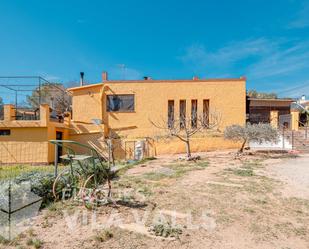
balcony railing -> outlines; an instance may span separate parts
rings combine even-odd
[[[22,107],[24,108],[13,108],[15,115],[12,116],[13,119],[18,120],[30,120],[28,121],[35,120],[40,120],[40,113],[38,109],[34,110],[33,108],[26,108]]]

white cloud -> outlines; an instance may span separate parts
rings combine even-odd
[[[40,70],[37,74],[37,75],[42,77],[48,81],[53,82],[55,82],[60,81],[61,77],[55,75],[49,74],[45,72],[41,71]]]
[[[229,75],[229,77],[237,77],[241,75],[247,76],[248,80],[248,86],[260,89],[266,89],[278,92],[288,86],[294,85],[299,86],[309,79],[308,71],[309,73],[309,40],[301,41],[296,40],[259,38],[235,42],[230,43],[223,47],[215,51],[207,51],[203,45],[195,44],[187,48],[184,55],[180,58],[183,63],[197,73],[202,74],[205,72],[207,77],[218,77],[222,75]],[[283,95],[300,96],[301,90],[309,94],[309,87],[305,87],[295,89],[290,91],[286,91]]]
[[[139,70],[132,68],[125,66],[127,65],[121,64],[119,64],[114,67],[110,68],[108,71],[113,79],[122,80],[133,80],[142,79],[143,75]]]
[[[86,21],[85,19],[77,19],[77,21],[75,21],[79,24],[83,24],[87,22]]]
[[[192,63],[201,66],[201,67],[209,65],[231,66],[235,63],[246,58],[254,56],[260,56],[264,54],[267,54],[276,49],[277,45],[276,43],[270,43],[267,39],[263,38],[257,39],[251,39],[243,41],[236,42],[232,42],[228,44],[224,47],[218,50],[213,52],[207,51],[203,45],[199,44],[195,44],[187,48],[184,56],[179,58],[185,63]]]
[[[276,50],[271,51],[268,53],[255,63],[248,67],[247,75],[253,80],[270,77],[291,75],[306,69],[309,69],[309,60],[308,62],[309,54],[309,41],[295,43],[287,42],[282,43]]]
[[[306,93],[309,98],[309,80],[304,80],[306,81],[298,82],[299,84],[296,85],[291,82],[290,86],[282,89],[280,90],[276,89],[272,90],[276,92],[281,96],[285,96],[297,98],[305,94],[306,96]]]
[[[309,1],[305,1],[302,5],[302,9],[299,12],[296,17],[288,26],[288,28],[305,28],[309,27]]]

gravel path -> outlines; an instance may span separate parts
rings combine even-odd
[[[306,154],[294,159],[286,159],[280,162],[277,162],[269,165],[268,169],[272,177],[282,181],[284,184],[283,194],[288,197],[296,197],[309,199],[309,154]]]

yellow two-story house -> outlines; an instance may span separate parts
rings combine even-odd
[[[177,138],[165,139],[165,131],[154,125],[183,117],[191,117],[193,112],[203,117],[213,113],[220,115],[220,121],[213,131],[200,132],[191,137],[191,151],[195,152],[236,147],[235,143],[224,140],[223,135],[224,128],[229,125],[236,124],[244,125],[246,116],[246,81],[244,77],[232,79],[201,79],[195,78],[187,80],[154,80],[147,77],[143,80],[108,80],[107,73],[102,73],[102,83],[85,85],[68,89],[72,97],[72,115],[67,115],[62,123],[56,122],[50,118],[48,105],[44,104],[40,107],[40,119],[35,121],[16,120],[14,113],[14,107],[10,105],[5,105],[4,112],[4,120],[0,121],[0,164],[11,163],[52,163],[55,159],[55,150],[53,145],[47,142],[51,139],[66,139],[73,140],[95,147],[102,155],[106,155],[106,143],[108,138],[112,138],[115,159],[135,159],[137,150],[144,157],[170,153],[181,153],[186,151],[185,144]],[[63,153],[60,149],[58,154]]]
[[[222,117],[215,132],[205,132],[197,134],[192,138],[192,151],[205,151],[213,149],[232,148],[236,145],[223,139],[222,132],[226,126],[234,124],[245,125],[246,105],[246,81],[244,77],[232,79],[199,79],[195,77],[189,80],[156,80],[146,77],[142,80],[108,80],[106,71],[102,75],[102,83],[86,85],[69,89],[73,96],[72,117],[70,139],[89,144],[100,149],[104,137],[113,137],[116,155],[126,159],[134,157],[134,150],[137,143],[141,140],[148,156],[166,153],[178,153],[185,152],[185,145],[176,138],[169,140],[163,139],[165,133],[152,124],[175,119],[182,115],[190,117],[193,110],[202,116],[215,112]],[[101,125],[94,124],[93,119],[101,120]]]

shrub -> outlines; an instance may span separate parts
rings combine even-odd
[[[182,229],[178,227],[172,226],[169,222],[163,223],[164,222],[160,222],[150,227],[149,231],[155,235],[155,236],[166,237],[164,238],[171,237],[179,238],[179,234],[180,236],[182,233]]]
[[[14,180],[17,184],[24,182],[29,182],[31,187],[31,191],[39,196],[43,198],[42,203],[42,207],[44,207],[50,203],[54,198],[52,192],[52,188],[55,178],[53,174],[52,173],[36,172],[29,172],[31,173],[26,173],[21,175]]]
[[[237,142],[242,142],[241,148],[239,150],[240,153],[242,153],[244,149],[245,144],[248,142],[256,142],[260,143],[265,142],[277,142],[279,137],[279,135],[278,131],[269,124],[266,124],[261,123],[257,124],[247,124],[246,126],[234,125],[226,127],[224,134],[225,139],[231,140]]]
[[[112,238],[113,237],[113,233],[111,231],[107,230],[103,230],[98,232],[97,233],[94,237],[94,239],[98,242],[104,242]]]
[[[38,249],[42,248],[43,244],[43,242],[41,240],[37,239],[30,238],[27,240],[27,244],[28,246],[32,246],[37,249]]]

